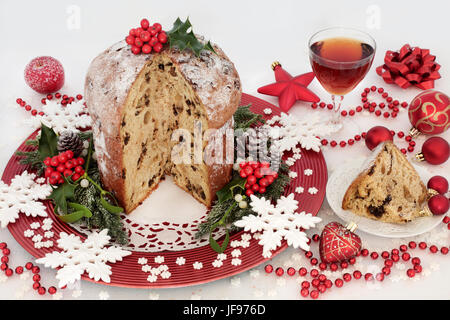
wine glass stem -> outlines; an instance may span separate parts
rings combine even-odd
[[[339,123],[340,121],[340,110],[342,102],[344,98],[345,97],[341,95],[339,96],[333,95],[331,96],[334,109],[335,113],[334,111],[333,120],[334,122]]]

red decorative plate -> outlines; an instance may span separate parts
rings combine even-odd
[[[262,246],[258,245],[256,239],[250,239],[250,246],[244,249],[242,248],[241,264],[237,266],[231,264],[231,253],[234,249],[229,246],[226,251],[227,259],[221,267],[217,268],[213,267],[212,263],[218,255],[207,245],[193,249],[179,251],[145,252],[133,251],[131,255],[124,258],[123,261],[112,264],[111,283],[98,282],[107,285],[138,288],[157,288],[180,287],[201,284],[232,276],[255,267],[267,260],[262,255]],[[327,180],[327,169],[323,154],[310,151],[302,150],[302,158],[295,163],[291,170],[299,173],[299,178],[293,180],[292,184],[286,188],[286,193],[293,193],[300,181],[305,191],[310,187],[315,187],[319,190],[314,196],[306,192],[299,194],[295,192],[295,199],[299,201],[300,210],[317,215],[324,199]],[[36,249],[32,240],[24,236],[24,231],[28,229],[32,222],[41,221],[41,217],[33,218],[20,213],[20,218],[14,223],[8,225],[8,229],[21,246],[36,258],[42,257],[46,254],[57,249],[56,244],[60,232],[73,233],[84,239],[83,235],[58,219],[54,214],[50,201],[45,201],[49,217],[54,220],[53,227],[55,247]],[[164,262],[169,268],[171,275],[168,279],[159,278],[156,282],[151,283],[146,280],[149,274],[142,271],[138,259],[145,256],[152,265],[155,258],[160,255],[164,257]],[[280,115],[280,109],[265,101],[247,94],[242,94],[241,105],[252,104],[251,110],[262,115],[267,118],[263,111],[266,107],[272,109],[272,115]],[[15,154],[8,163],[1,179],[8,184],[15,175],[19,174],[30,168],[20,164]],[[231,235],[230,241],[240,240],[244,231]],[[287,244],[283,241],[283,245],[273,252],[273,257],[287,248]],[[194,269],[192,264],[197,261],[202,262],[204,267],[199,270]],[[180,266],[175,263],[178,257],[186,258],[186,264]],[[314,174],[306,177],[302,174],[305,169],[312,169]],[[23,143],[18,150],[27,151],[31,148]],[[81,279],[92,281],[85,273]],[[36,132],[30,136],[35,136]]]

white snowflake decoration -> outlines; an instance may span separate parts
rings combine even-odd
[[[48,127],[52,128],[57,134],[67,130],[77,132],[82,129],[92,126],[92,119],[86,112],[83,100],[75,101],[63,107],[59,102],[52,100],[47,100],[45,105],[42,106],[43,115],[37,115],[26,120],[25,122],[38,129],[42,123]]]
[[[310,187],[308,190],[308,192],[312,195],[313,195],[317,194],[318,190],[318,189],[314,187]]]
[[[234,223],[236,226],[253,233],[258,232],[262,232],[258,243],[263,246],[263,256],[267,258],[272,256],[271,251],[276,249],[281,245],[281,241],[285,239],[289,245],[295,248],[301,248],[307,251],[309,250],[308,239],[305,233],[301,229],[308,229],[313,227],[322,220],[304,212],[295,213],[298,207],[298,202],[294,198],[292,193],[286,197],[282,196],[277,202],[276,207],[263,197],[259,198],[252,194],[250,204],[253,210],[258,215],[249,215]]]
[[[96,281],[102,280],[107,283],[110,283],[111,267],[107,263],[114,263],[121,260],[132,253],[116,246],[104,247],[109,244],[110,236],[106,235],[109,230],[105,229],[99,232],[94,232],[89,235],[83,243],[77,235],[60,232],[60,238],[57,242],[59,248],[64,249],[60,252],[54,251],[45,255],[44,257],[36,260],[37,263],[43,264],[47,267],[56,268],[61,267],[57,272],[56,278],[59,280],[59,287],[74,283],[81,278],[81,276],[85,271],[90,278]]]
[[[295,151],[299,143],[305,150],[312,150],[319,152],[321,144],[321,140],[318,136],[324,137],[336,132],[341,128],[341,125],[331,123],[328,119],[324,120],[320,114],[316,113],[312,113],[302,118],[301,119],[285,113],[281,113],[281,115],[272,117],[264,126],[268,131],[269,137],[273,139],[273,147],[280,151],[282,153],[290,150]],[[281,127],[269,127],[277,123],[281,125]]]
[[[9,186],[2,181],[0,181],[0,221],[2,229],[10,223],[14,223],[19,216],[19,212],[22,212],[28,216],[37,217],[37,216],[46,217],[47,214],[45,205],[39,201],[47,198],[51,193],[52,189],[50,185],[46,184],[42,185],[35,182],[36,175],[24,171],[21,175],[17,175],[11,180],[11,184]]]
[[[313,174],[313,170],[311,169],[305,169],[304,171],[304,175],[309,176],[311,176]]]
[[[177,265],[181,265],[180,266],[185,264],[186,263],[186,259],[183,257],[177,257],[176,262]]]

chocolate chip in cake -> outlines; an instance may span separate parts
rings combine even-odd
[[[176,77],[177,76],[175,67],[171,67],[169,73],[171,76]]]
[[[158,67],[160,70],[164,71],[164,64],[159,64]]]

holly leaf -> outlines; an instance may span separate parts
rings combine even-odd
[[[48,157],[52,157],[58,154],[57,147],[57,143],[58,139],[56,134],[53,129],[46,126],[42,123],[41,126],[41,136],[39,140],[38,147],[38,152],[40,157],[42,161],[46,158]]]
[[[74,185],[70,184],[66,179],[65,182],[54,189],[48,198],[53,200],[55,205],[55,211],[56,213],[58,208],[65,214],[67,214],[68,210],[68,206],[67,201],[69,199],[73,199],[75,195],[75,191],[76,185]]]
[[[166,33],[168,37],[170,47],[177,47],[181,51],[185,50],[186,48],[190,49],[194,52],[196,56],[199,56],[202,50],[208,50],[216,53],[213,47],[209,41],[205,44],[199,41],[195,35],[192,29],[192,25],[188,18],[184,22],[179,18],[177,18],[173,25],[172,29]]]
[[[223,202],[232,198],[234,194],[234,190],[235,188],[239,188],[243,190],[245,190],[245,186],[246,180],[240,177],[236,177],[221,189],[218,191],[216,193],[218,200],[219,203],[223,203]]]
[[[225,238],[222,243],[222,245],[218,245],[220,244],[213,238],[212,232],[216,229],[217,226],[214,227],[210,232],[209,242],[211,247],[215,252],[219,253],[223,253],[226,249],[228,245],[230,238],[229,231],[230,230],[226,229],[226,233]]]

